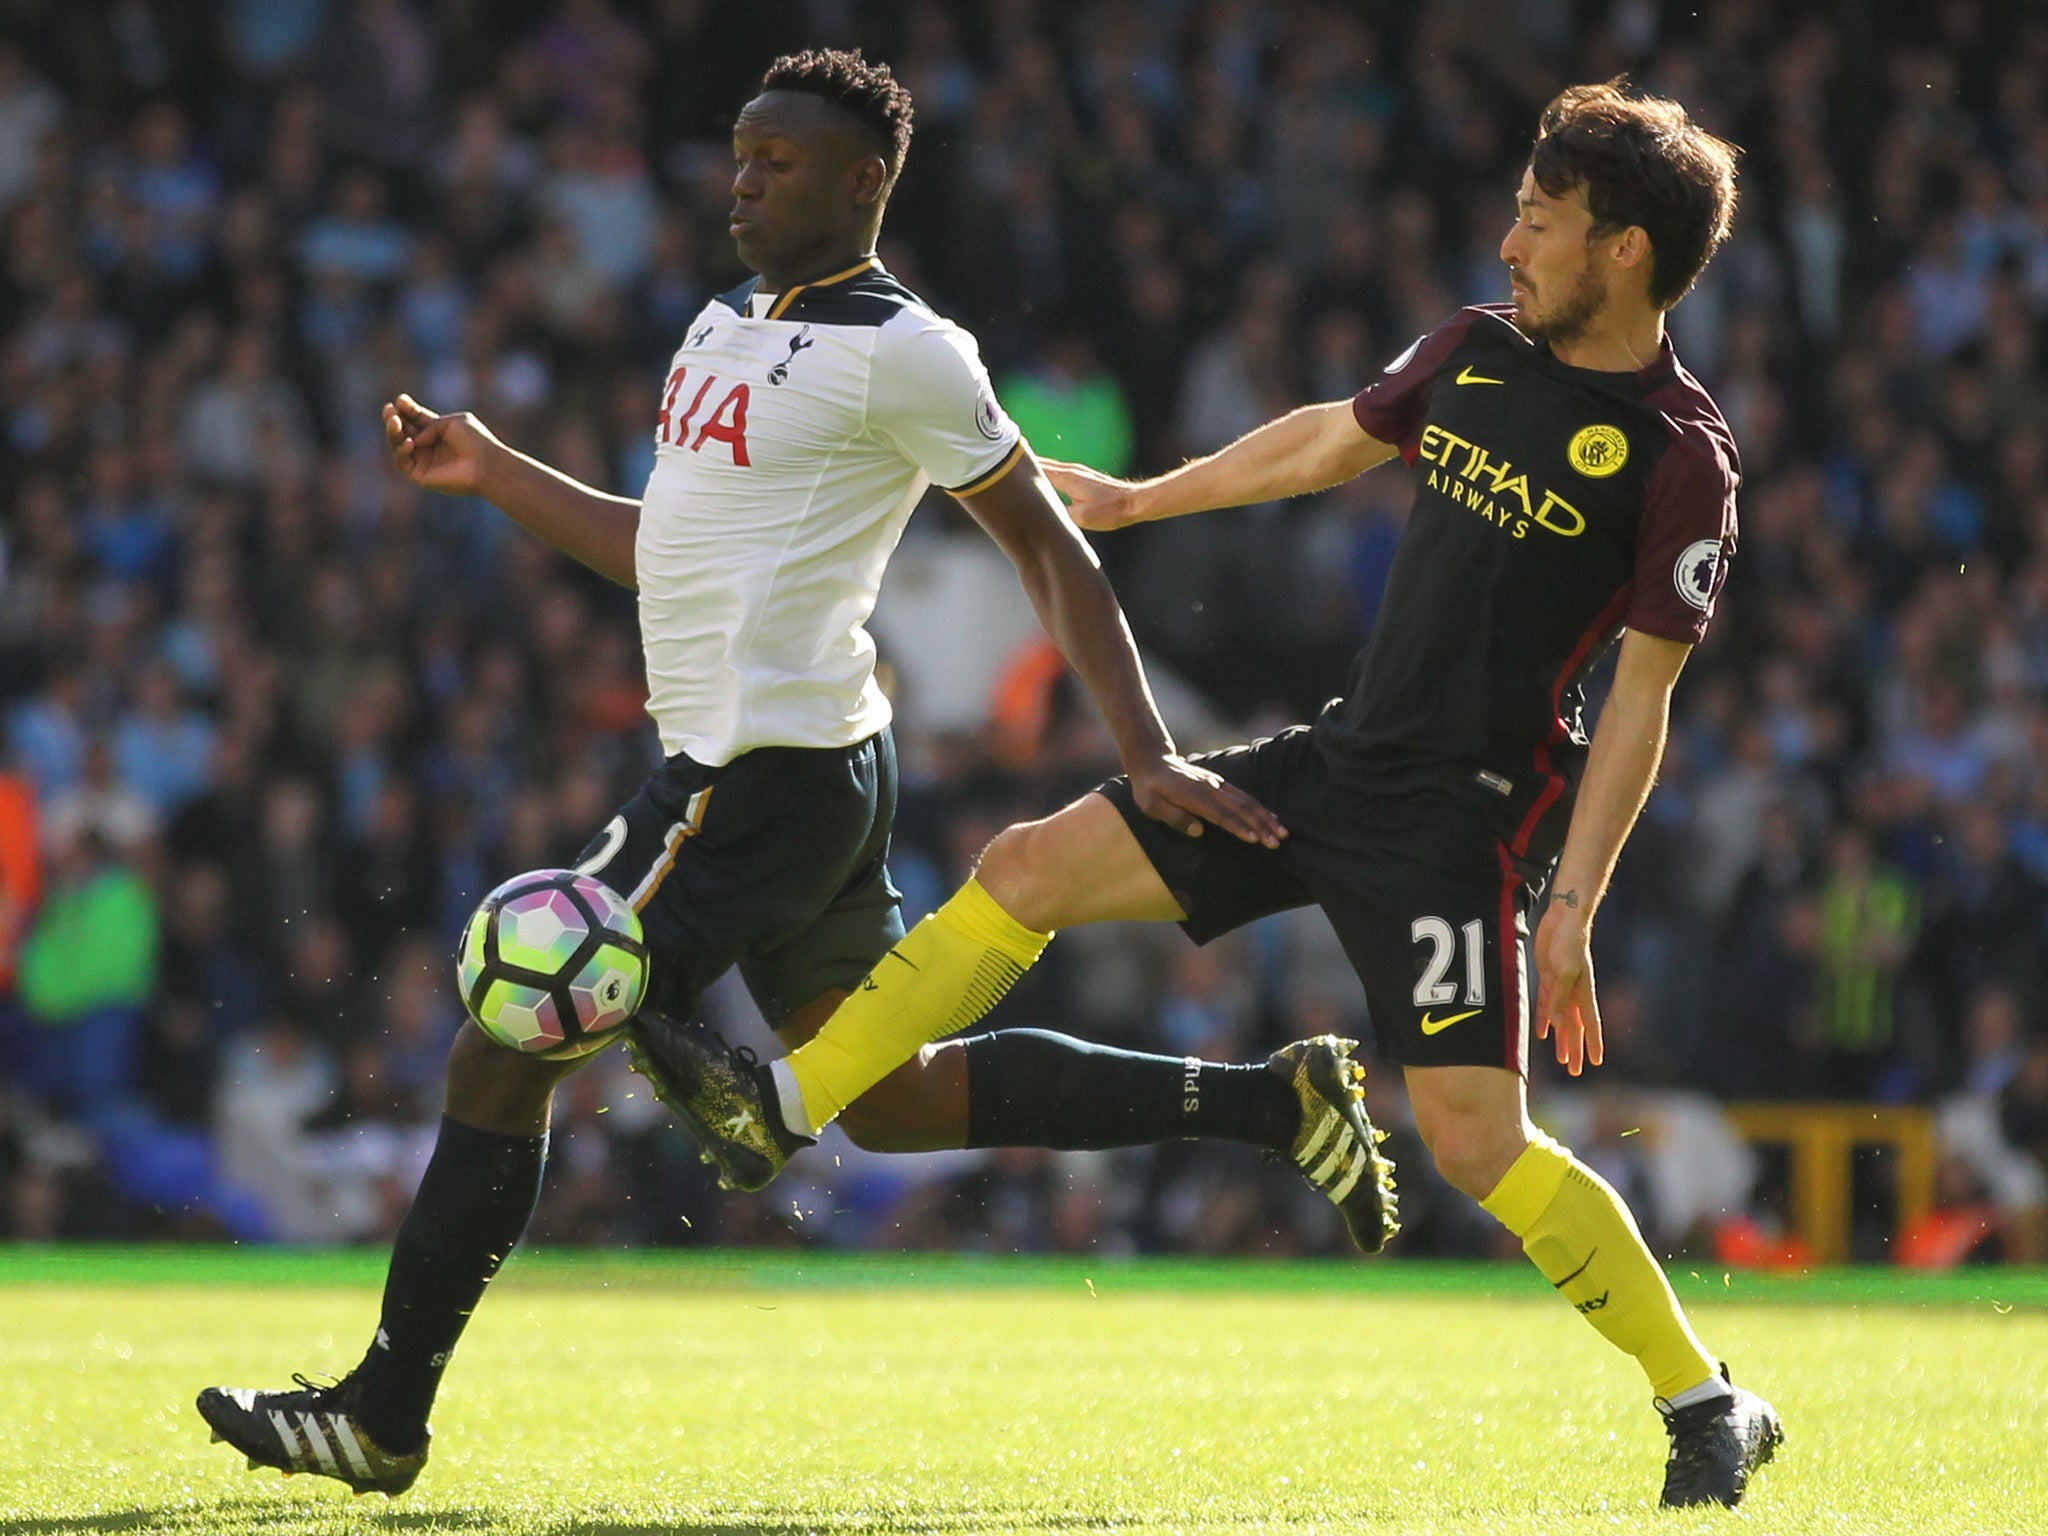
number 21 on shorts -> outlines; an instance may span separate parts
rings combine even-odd
[[[1457,930],[1444,918],[1429,916],[1415,919],[1410,928],[1413,941],[1432,947],[1412,995],[1416,1008],[1427,1009],[1459,1000],[1459,986],[1449,978],[1462,946],[1464,981],[1462,1002],[1479,1007],[1486,1002],[1485,984],[1484,925],[1481,919],[1470,920]]]

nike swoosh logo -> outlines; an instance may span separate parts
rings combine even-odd
[[[1554,1281],[1554,1285],[1561,1290],[1584,1273],[1598,1253],[1597,1246],[1589,1254],[1587,1260],[1576,1269],[1561,1279]]]
[[[1505,380],[1477,375],[1467,366],[1461,370],[1455,381],[1459,385],[1497,385],[1504,384]]]
[[[1482,1009],[1472,1009],[1440,1019],[1434,1018],[1430,1013],[1425,1013],[1421,1021],[1421,1031],[1426,1036],[1434,1035],[1463,1020],[1477,1015]]]

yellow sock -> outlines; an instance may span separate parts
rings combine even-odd
[[[1642,1365],[1658,1398],[1671,1398],[1716,1374],[1715,1364],[1694,1335],[1662,1270],[1646,1246],[1627,1207],[1613,1188],[1556,1142],[1540,1132],[1481,1204],[1520,1239],[1530,1259],[1600,1333]]]
[[[1012,918],[976,880],[972,880],[913,930],[883,959],[815,1036],[788,1057],[813,1135],[868,1089],[932,1041],[961,1030],[985,1015],[1039,957],[1052,935],[1029,930]]]

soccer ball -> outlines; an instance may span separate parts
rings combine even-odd
[[[649,970],[642,926],[636,913],[602,881],[573,871],[551,868],[515,876],[487,895],[466,925],[457,958],[458,982],[468,1015],[495,1041],[525,1054],[564,1060],[588,1054],[608,1044],[639,1008],[645,996]]]

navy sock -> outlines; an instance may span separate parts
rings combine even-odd
[[[1261,1064],[1236,1065],[1119,1050],[1036,1029],[1006,1029],[968,1039],[966,1043],[968,1079],[968,1147],[1019,1145],[1065,1150],[1100,1149],[1200,1137],[1230,1139],[1282,1150],[1290,1146],[1300,1124],[1300,1104],[1288,1082]]]
[[[449,1358],[485,1288],[525,1228],[536,1203],[546,1154],[547,1137],[507,1136],[474,1128],[443,1116],[434,1152],[413,1204],[398,1233],[388,1273],[377,1336],[354,1377],[357,1418],[383,1449],[405,1455],[424,1441],[430,1409]]]

